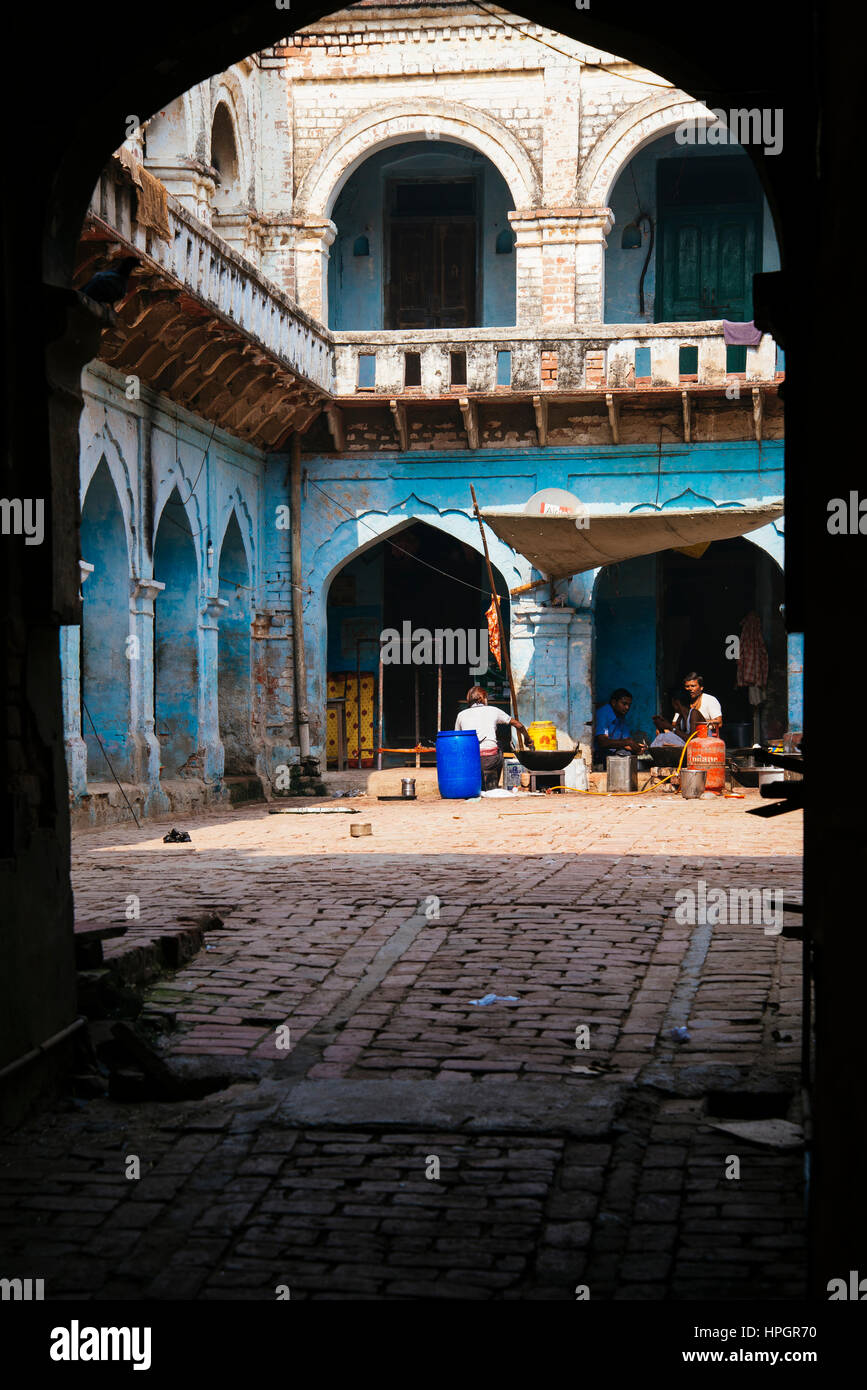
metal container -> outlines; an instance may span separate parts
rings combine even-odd
[[[415,779],[411,778],[403,778],[401,781],[401,794],[403,798],[411,799],[416,797],[416,786]]]
[[[637,790],[637,760],[635,754],[615,755],[608,756],[606,763],[607,781],[607,792],[633,792]]]
[[[520,762],[515,757],[508,757],[504,759],[503,778],[503,785],[505,789],[510,790],[520,786],[521,781],[522,767]]]
[[[687,799],[698,799],[705,793],[707,773],[705,768],[682,768],[680,775],[680,785],[681,795]]]
[[[772,767],[763,767],[758,772],[758,784],[760,788],[779,782],[782,786],[785,780],[785,773],[783,769]]]

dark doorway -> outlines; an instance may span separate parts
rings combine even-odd
[[[668,689],[679,688],[686,673],[695,669],[704,678],[705,688],[720,700],[725,725],[742,724],[750,727],[749,743],[753,742],[754,707],[750,703],[747,687],[737,686],[738,664],[731,638],[740,636],[742,619],[752,610],[758,614],[768,655],[768,682],[765,701],[758,706],[761,737],[778,737],[785,731],[787,719],[787,668],[786,635],[779,605],[783,602],[783,578],[778,566],[763,550],[743,538],[713,542],[699,559],[671,550],[659,554],[659,620],[658,624],[660,696]]]
[[[391,181],[387,187],[389,264],[386,294],[386,329],[426,328],[465,328],[478,323],[477,288],[477,253],[478,231],[476,179],[471,178],[449,181]]]
[[[356,669],[375,682],[379,658],[379,634],[386,630],[435,633],[437,629],[476,633],[483,655],[487,652],[488,671],[479,677],[471,674],[470,663],[449,662],[450,638],[445,639],[440,719],[438,724],[438,676],[435,661],[389,663],[384,666],[384,747],[413,748],[417,739],[433,746],[439,728],[453,728],[470,684],[482,684],[492,702],[508,705],[508,690],[504,675],[487,649],[485,613],[492,602],[483,558],[476,550],[438,529],[419,521],[350,561],[332,580],[328,598],[328,681],[336,686],[349,679],[353,692]],[[505,631],[509,632],[508,586],[495,569]],[[348,752],[353,761],[355,732],[350,732]],[[362,747],[367,748],[371,732],[365,724]],[[353,724],[353,708],[347,708],[348,724]],[[384,765],[407,760],[384,758]],[[416,724],[416,691],[418,699],[418,720]]]
[[[742,322],[752,320],[752,276],[761,269],[762,202],[760,185],[751,164],[742,157],[661,159],[658,168],[659,231],[657,261],[657,322],[669,322],[720,319]]]

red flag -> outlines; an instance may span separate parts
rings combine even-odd
[[[500,633],[495,603],[492,596],[492,602],[486,614],[489,636],[489,648],[497,665],[502,668]]]

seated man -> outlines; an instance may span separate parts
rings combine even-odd
[[[633,735],[628,728],[626,718],[632,704],[632,693],[624,688],[617,688],[611,695],[607,704],[603,705],[597,712],[595,728],[594,755],[596,760],[603,763],[608,754],[620,750],[637,753],[643,750],[644,740],[640,734]]]
[[[532,748],[532,742],[524,725],[516,719],[512,718],[496,707],[489,706],[487,694],[484,689],[474,685],[468,692],[466,697],[470,707],[458,714],[455,726],[456,730],[473,730],[479,739],[482,774],[482,790],[492,790],[497,787],[504,760],[497,736],[497,725],[505,725],[517,728],[525,739],[528,748]]]

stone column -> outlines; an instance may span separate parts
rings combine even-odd
[[[613,217],[609,208],[586,207],[578,210],[578,224],[576,242],[575,277],[575,323],[602,323],[604,319],[604,255],[607,244],[606,237],[613,225]]]
[[[154,600],[165,588],[164,584],[148,578],[131,578],[130,583],[131,613],[131,639],[129,657],[130,679],[130,736],[132,747],[130,760],[133,771],[133,781],[147,785],[146,810],[152,811],[152,797],[160,805],[165,799],[160,788],[160,748],[155,732],[154,689]]]
[[[186,209],[205,225],[210,226],[212,221],[212,202],[216,187],[211,168],[200,160],[184,159],[162,163],[148,159],[145,168],[162,182],[170,194],[179,200]]]
[[[227,601],[213,594],[202,601],[199,633],[198,690],[198,742],[204,753],[202,775],[205,782],[218,783],[223,779],[225,757],[219,729],[218,678],[218,632],[219,618],[229,605]]]
[[[564,747],[581,739],[583,728],[574,726],[570,687],[571,627],[576,611],[570,608],[553,608],[528,602],[516,605],[512,617],[511,658],[521,721],[528,726],[534,720],[551,720]],[[587,634],[579,634],[585,641]]]
[[[295,298],[301,308],[321,324],[327,324],[328,317],[327,286],[327,267],[330,247],[333,243],[337,234],[336,225],[328,219],[312,218],[302,220],[296,219],[292,222],[295,266]]]
[[[605,236],[612,224],[609,209],[563,207],[535,209],[531,212],[515,212],[507,214],[516,234],[517,326],[557,327],[572,326],[581,322],[600,323],[603,318]]]
[[[257,270],[262,267],[263,242],[265,238],[265,230],[261,221],[256,214],[247,208],[242,206],[221,211],[214,210],[212,214],[212,228],[236,253],[245,259]]]
[[[64,740],[69,786],[75,799],[87,795],[87,746],[82,736],[81,717],[81,629],[80,624],[60,627],[60,638]],[[94,569],[94,565],[79,560],[80,580],[82,586]]]

